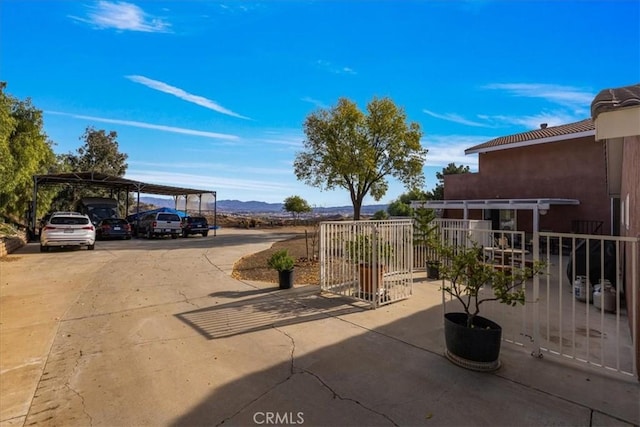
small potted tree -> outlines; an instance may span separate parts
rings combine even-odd
[[[392,251],[391,245],[387,242],[380,239],[376,239],[373,235],[367,234],[358,234],[355,239],[347,242],[346,250],[349,260],[358,264],[358,276],[360,291],[365,297],[370,297],[376,293],[375,285],[382,286],[386,265],[389,261]]]
[[[438,225],[434,222],[435,216],[433,209],[421,208],[414,209],[413,214],[415,227],[414,240],[414,245],[423,249],[426,255],[425,264],[428,279],[440,279],[439,270],[440,262],[438,250],[439,246],[438,237]]]
[[[268,260],[268,266],[278,272],[279,282],[279,289],[288,289],[293,287],[293,282],[295,261],[293,257],[289,255],[288,250],[285,249],[274,252]]]
[[[522,285],[529,278],[541,273],[544,266],[540,261],[531,268],[520,268],[516,266],[508,269],[498,269],[484,262],[481,248],[475,244],[469,247],[443,247],[439,248],[443,261],[439,271],[443,280],[442,290],[462,305],[463,312],[445,312],[445,325],[446,357],[454,363],[467,368],[480,371],[492,371],[500,367],[499,356],[502,332],[501,325],[479,315],[482,304],[492,301],[496,301],[512,306],[525,303],[525,293]]]

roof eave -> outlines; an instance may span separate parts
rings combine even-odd
[[[505,144],[487,147],[471,148],[464,151],[466,155],[470,154],[490,152],[536,145],[540,144],[564,141],[566,140],[575,139],[592,136],[596,135],[595,129],[581,132],[562,135],[558,135],[550,137],[517,142],[515,143]]]

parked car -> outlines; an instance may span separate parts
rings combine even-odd
[[[77,212],[54,212],[40,232],[40,252],[47,252],[50,247],[86,246],[88,250],[94,250],[96,234],[95,229],[88,216]]]
[[[174,239],[178,237],[181,233],[181,220],[180,216],[174,213],[159,212],[157,213],[152,213],[145,216],[140,220],[138,234],[141,234],[150,239],[156,236],[165,236],[169,235]]]
[[[192,234],[200,234],[204,237],[208,236],[209,225],[207,220],[205,217],[193,216],[189,216],[182,219],[182,236],[187,237]]]
[[[97,240],[112,238],[131,239],[132,233],[131,226],[125,219],[119,218],[106,218],[99,221],[96,227],[96,236]]]

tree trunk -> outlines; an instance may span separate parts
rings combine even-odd
[[[352,201],[354,213],[353,218],[355,220],[360,220],[361,208],[363,200],[363,198],[357,197],[356,198],[352,197]]]

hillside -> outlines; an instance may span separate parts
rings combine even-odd
[[[270,203],[258,201],[217,200],[217,211],[221,213],[248,214],[280,214],[284,212],[282,203]],[[323,215],[350,215],[354,212],[352,206],[337,206],[335,207],[313,207],[313,213]],[[174,200],[156,197],[141,197],[140,201],[144,203],[152,204],[158,207],[174,207]],[[380,210],[386,210],[387,206],[386,204],[363,206],[361,212],[364,215],[371,215]],[[189,209],[198,209],[197,202],[190,202]],[[212,205],[205,206],[203,202],[202,209],[209,210],[213,209]],[[182,205],[177,208],[182,208]]]

